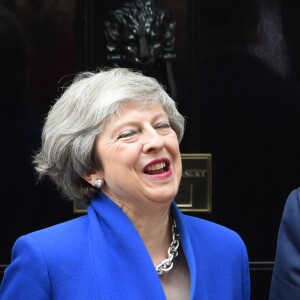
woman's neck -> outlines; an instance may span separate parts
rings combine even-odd
[[[167,257],[167,251],[169,247],[172,240],[172,226],[173,222],[171,218],[169,212],[167,215],[156,220],[153,220],[146,223],[142,224],[135,225],[152,259],[154,265],[158,264]]]
[[[173,221],[170,215],[170,206],[162,207],[156,210],[150,211],[151,210],[134,212],[123,205],[119,206],[129,218],[132,222],[137,230],[143,241],[152,259],[154,265],[158,264],[167,257],[167,251],[171,243],[172,239],[172,229]]]

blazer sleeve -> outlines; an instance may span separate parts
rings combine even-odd
[[[35,240],[32,237],[28,236],[23,236],[18,239],[15,244],[12,251],[12,260],[10,265],[6,268],[0,288],[0,300],[13,300],[20,299],[25,300],[40,299],[38,300],[50,299],[50,285],[46,262],[45,262],[42,251]]]
[[[296,189],[297,190],[292,191],[287,200],[284,208],[278,234],[277,244],[274,268],[272,277],[269,300],[283,300],[300,299],[300,188]]]

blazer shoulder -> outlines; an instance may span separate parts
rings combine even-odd
[[[300,226],[300,188],[297,189],[293,190],[289,195],[285,203],[282,215],[279,231],[279,239],[280,237],[280,232],[283,230],[290,230],[291,232],[295,232],[295,237],[296,237],[299,236],[300,241],[300,237],[298,233]]]
[[[69,249],[73,247],[80,243],[87,238],[88,234],[88,219],[86,215],[80,217],[61,223],[30,233],[18,239],[25,239],[28,241],[33,240],[43,249],[51,249],[48,251],[61,248]]]
[[[184,217],[185,223],[189,231],[191,232],[192,236],[196,236],[201,237],[202,240],[206,239],[207,242],[212,241],[218,243],[222,242],[224,244],[230,244],[237,247],[242,246],[244,249],[245,245],[244,242],[239,234],[235,231],[229,228],[217,223],[207,220],[200,218],[185,215]]]
[[[297,188],[290,193],[286,201],[281,220],[277,240],[275,262],[272,276],[269,300],[282,299],[297,299],[300,292],[300,251],[299,253],[300,245],[300,237],[299,233],[300,223],[300,188]]]
[[[284,210],[288,210],[291,207],[296,210],[300,211],[300,187],[298,188],[293,190],[289,195],[286,202]]]
[[[12,259],[10,264],[5,271],[0,290],[0,299],[50,299],[51,289],[51,285],[60,281],[66,284],[62,287],[67,287],[66,282],[66,275],[71,281],[75,278],[74,283],[81,279],[82,274],[91,269],[91,261],[88,252],[89,246],[87,241],[88,237],[88,225],[86,216],[84,216],[43,229],[19,237],[15,243],[12,250]],[[83,271],[79,273],[77,271],[70,274],[70,270],[76,270],[79,269]],[[56,278],[51,283],[51,279]]]

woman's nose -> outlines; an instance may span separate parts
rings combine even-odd
[[[146,153],[152,151],[160,151],[164,146],[164,140],[162,136],[154,129],[153,129],[144,136],[144,138],[143,151]]]

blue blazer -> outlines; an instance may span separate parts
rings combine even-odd
[[[275,262],[272,277],[269,300],[292,300],[300,299],[300,187],[291,192],[286,202],[283,213],[279,229],[277,243]]]
[[[21,299],[26,300],[57,299],[61,300],[114,299],[132,299],[155,300],[166,299],[163,289],[150,257],[142,240],[130,220],[116,204],[100,192],[99,198],[93,200],[88,209],[88,214],[67,222],[60,224],[20,237],[16,242],[13,248],[11,264],[7,268],[0,289],[0,299],[11,300]],[[181,240],[181,244],[188,263],[191,279],[190,295],[191,299],[212,300],[250,300],[249,266],[247,252],[243,242],[238,234],[224,227],[202,219],[183,215],[173,202],[172,207],[173,216],[176,221]]]

